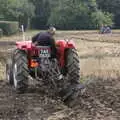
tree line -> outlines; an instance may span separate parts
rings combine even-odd
[[[81,29],[95,29],[101,26],[102,24],[105,25],[111,26],[115,28],[120,28],[120,0],[112,0],[114,1],[108,0],[4,0],[0,0],[0,20],[15,21],[19,21],[20,26],[22,23],[26,28],[30,27],[34,29],[44,29],[51,25],[54,26],[59,29],[74,29],[72,30]]]

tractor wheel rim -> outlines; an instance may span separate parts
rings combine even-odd
[[[10,79],[10,68],[9,70],[8,65],[6,65],[6,79],[9,83]]]
[[[7,80],[9,83],[10,80],[10,76],[8,71],[7,73]]]
[[[17,81],[16,77],[17,71],[17,64],[14,64],[14,71],[13,75],[14,79],[14,86],[16,89],[17,85]]]

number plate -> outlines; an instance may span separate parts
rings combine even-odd
[[[39,50],[41,51],[40,52],[39,57],[43,57],[41,58],[45,57],[43,58],[47,57],[47,58],[51,57],[50,50],[46,48],[47,49],[44,48]]]

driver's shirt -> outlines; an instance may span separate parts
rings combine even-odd
[[[42,32],[44,33],[38,33],[37,35],[33,36],[32,40],[33,44],[34,42],[38,42],[39,45],[51,45],[51,42],[55,41],[54,40],[52,36],[52,35],[47,32]]]
[[[56,50],[55,41],[53,37],[50,33],[46,32],[41,33],[43,32],[39,33],[36,35],[32,37],[32,41],[33,43],[37,42],[38,45],[45,46],[51,46],[51,48],[53,52],[54,56],[56,56]]]

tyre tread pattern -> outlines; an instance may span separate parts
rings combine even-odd
[[[66,62],[67,74],[68,80],[72,83],[70,84],[75,83],[79,83],[80,81],[80,66],[79,57],[77,53],[77,50],[75,49],[68,49],[66,55]]]
[[[26,88],[27,90],[28,84],[28,77],[29,73],[28,68],[28,62],[26,53],[24,51],[17,49],[14,54],[14,63],[18,64],[17,65],[17,75],[16,73],[17,81],[17,85],[16,90],[18,93],[22,93],[25,92]]]

